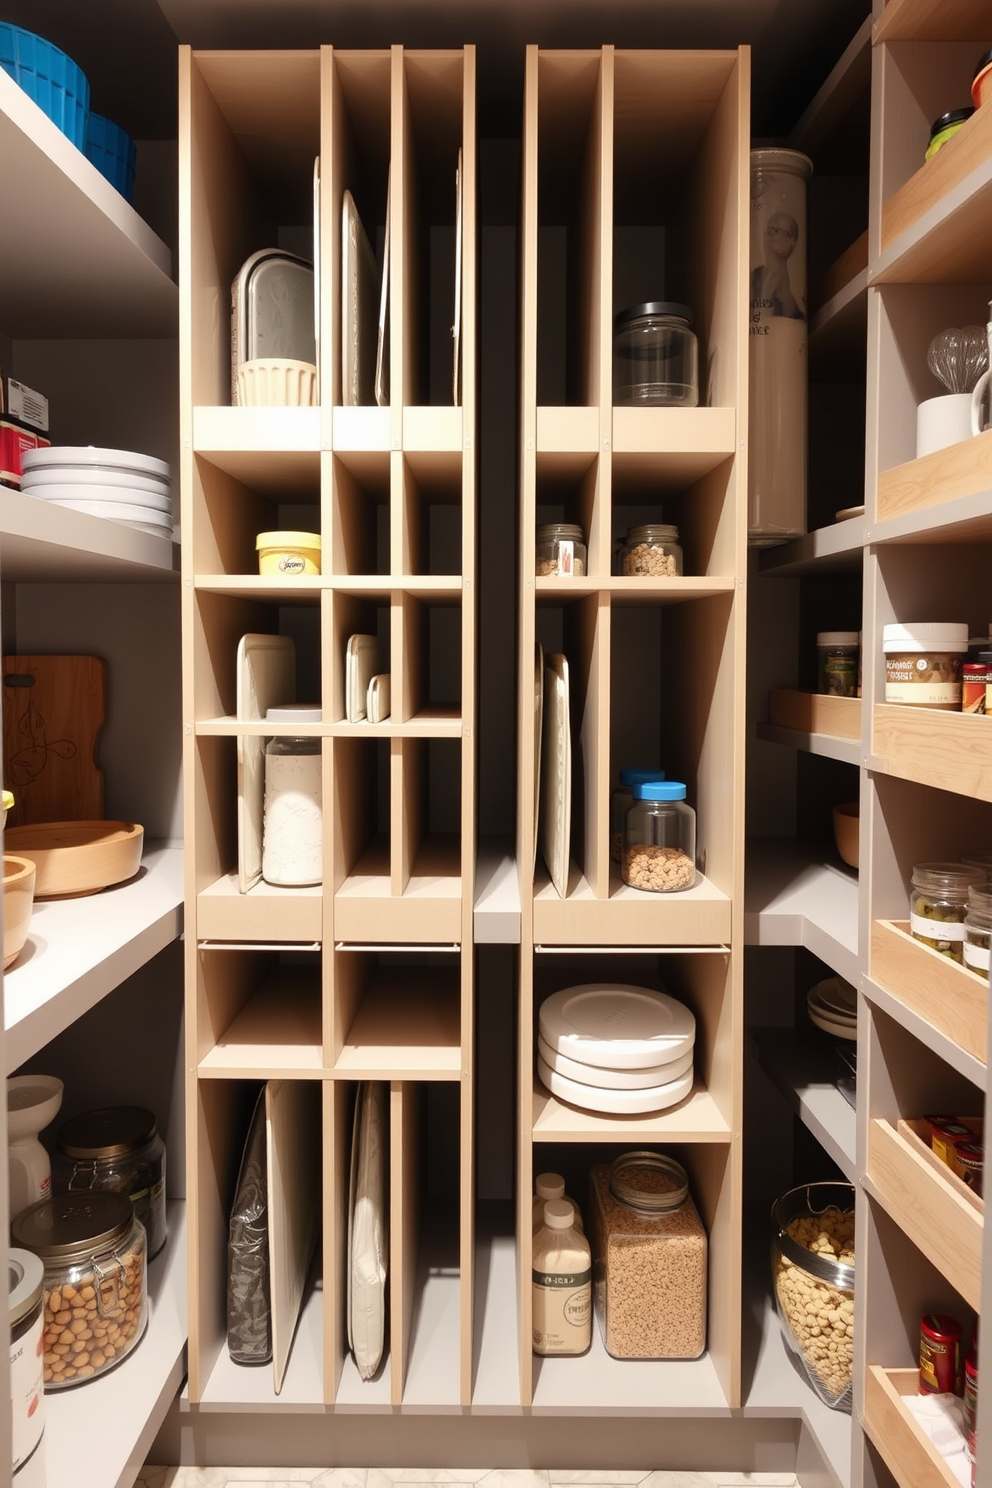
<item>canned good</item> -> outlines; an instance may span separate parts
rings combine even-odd
[[[984,716],[986,712],[986,693],[988,685],[992,682],[992,666],[985,662],[963,662],[962,671],[962,712]]]
[[[926,1314],[921,1319],[920,1354],[920,1393],[958,1393],[958,1381],[960,1366],[961,1325],[953,1317],[943,1314]]]
[[[953,1167],[953,1155],[955,1147],[961,1142],[971,1142],[976,1134],[969,1128],[952,1117],[927,1117],[931,1130],[931,1148],[935,1155],[949,1167]]]
[[[822,632],[817,634],[819,692],[825,695],[847,697],[856,697],[858,684],[860,644],[858,632]]]
[[[44,1344],[43,1311],[44,1270],[41,1260],[29,1250],[11,1249],[8,1253],[9,1376],[10,1384],[12,1440],[12,1470],[15,1477],[37,1450],[44,1434],[43,1365]]]
[[[965,1363],[964,1382],[964,1408],[965,1450],[970,1461],[974,1463],[976,1459],[976,1434],[978,1383],[978,1371],[977,1354],[971,1353]]]
[[[978,1142],[962,1142],[955,1147],[953,1155],[953,1170],[978,1196],[982,1197],[983,1185],[984,1145]]]

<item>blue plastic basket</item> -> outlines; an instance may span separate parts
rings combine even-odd
[[[101,115],[90,113],[87,127],[85,150],[87,157],[128,202],[132,201],[136,154],[135,142],[122,128]]]
[[[10,23],[0,23],[0,65],[79,149],[84,147],[89,109],[90,86],[86,75],[66,54],[43,38]]]

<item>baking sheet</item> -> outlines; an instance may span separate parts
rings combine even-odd
[[[387,192],[382,271],[381,277],[374,386],[375,400],[379,407],[388,406],[390,401],[389,321],[390,242],[391,228],[391,164],[386,188]]]
[[[349,638],[346,651],[345,681],[346,721],[352,723],[365,720],[367,716],[369,686],[373,678],[378,672],[379,651],[377,638],[371,635],[357,634]]]
[[[265,1089],[270,1288],[274,1390],[277,1395],[281,1392],[318,1234],[321,1190],[320,1083],[306,1080],[269,1080]]]
[[[345,406],[369,406],[375,404],[375,371],[378,286],[374,255],[351,193],[345,189],[342,207],[342,398]]]
[[[566,897],[569,863],[571,786],[571,745],[569,719],[569,672],[567,659],[563,654],[551,653],[546,658],[544,689],[545,698],[542,749],[542,793],[544,808],[542,827],[542,850],[553,883],[561,898]]]

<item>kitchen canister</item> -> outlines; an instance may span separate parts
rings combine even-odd
[[[266,745],[263,821],[262,876],[268,884],[292,887],[320,884],[322,880],[322,748],[320,737],[290,737],[279,735],[269,739]],[[290,725],[295,722],[320,723],[323,711],[318,707],[270,707],[266,714],[267,721]]]
[[[58,1133],[53,1174],[56,1192],[77,1193],[100,1191],[119,1193],[129,1198],[147,1233],[149,1260],[156,1256],[167,1240],[166,1173],[166,1149],[152,1112],[139,1106],[117,1106],[88,1111],[63,1124]]]
[[[813,163],[804,154],[784,149],[751,150],[749,337],[750,390],[749,395],[748,513],[749,544],[769,547],[806,532],[806,493],[808,365],[806,194]]]
[[[28,1484],[44,1484],[44,1464],[41,1457],[45,1415],[43,1371],[44,1337],[43,1309],[44,1269],[41,1260],[29,1250],[11,1249],[8,1253],[9,1376],[10,1382],[12,1439],[12,1470],[17,1488],[28,1488]]]

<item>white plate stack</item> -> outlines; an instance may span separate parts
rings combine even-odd
[[[807,1009],[809,1017],[816,1027],[837,1038],[857,1040],[857,993],[853,986],[838,976],[833,976],[814,985],[807,994]]]
[[[21,492],[62,507],[109,519],[150,534],[172,538],[173,518],[169,463],[140,453],[91,447],[53,447],[24,452]]]
[[[690,1009],[666,994],[627,984],[597,983],[565,988],[542,1003],[539,1016],[538,1075],[543,1084],[558,1098],[583,1109],[610,1114],[643,1114],[663,1110],[686,1098],[692,1092],[695,1019]]]

